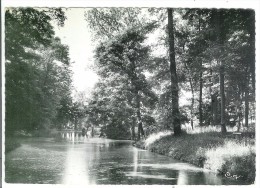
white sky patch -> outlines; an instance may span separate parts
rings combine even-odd
[[[64,27],[59,27],[55,26],[55,34],[60,38],[62,43],[69,46],[69,52],[71,61],[73,62],[72,67],[73,76],[72,78],[74,87],[76,91],[72,91],[73,97],[77,91],[81,92],[86,91],[86,94],[89,94],[98,80],[98,77],[93,70],[90,69],[90,67],[93,63],[93,53],[94,47],[91,41],[91,34],[87,25],[87,21],[85,20],[84,13],[86,9],[80,8],[68,8],[65,13],[67,18]]]

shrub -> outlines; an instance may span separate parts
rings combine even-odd
[[[128,127],[119,122],[112,122],[112,123],[106,126],[107,127],[102,127],[102,128],[101,132],[102,131],[106,134],[107,138],[112,139],[130,139],[131,135],[130,131]]]
[[[228,158],[225,162],[222,167],[221,172],[223,174],[227,177],[244,180],[246,182],[253,184],[255,180],[255,153],[251,151],[251,152],[244,156],[237,156],[230,158]]]

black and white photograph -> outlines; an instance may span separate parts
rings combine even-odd
[[[257,69],[256,62],[260,60],[256,53],[257,43],[257,19],[259,2],[248,0],[248,6],[232,6],[214,7],[208,3],[204,6],[193,6],[157,3],[153,6],[110,4],[92,4],[82,3],[82,5],[64,4],[47,5],[38,0],[39,6],[23,3],[13,4],[4,0],[2,6],[1,16],[2,22],[2,167],[2,186],[29,185],[57,185],[79,187],[99,185],[156,185],[166,186],[191,185],[223,186],[227,185],[256,187],[256,169],[258,133],[257,122]],[[227,6],[230,1],[223,1]]]

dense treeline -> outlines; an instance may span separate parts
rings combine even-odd
[[[103,131],[111,138],[127,138],[138,139],[154,131],[169,129],[181,135],[181,126],[188,125],[193,129],[197,126],[221,125],[222,132],[226,132],[226,126],[236,126],[238,130],[246,128],[254,128],[255,108],[255,15],[253,10],[237,9],[192,9],[96,8],[86,10],[86,22],[91,30],[96,43],[95,56],[95,70],[100,78],[87,104],[83,101],[73,102],[71,96],[71,74],[68,47],[62,44],[60,39],[54,37],[53,21],[62,26],[66,18],[64,12],[60,9],[8,8],[5,13],[6,101],[6,133],[12,133],[16,130],[33,130],[41,128],[60,127],[71,121],[77,129],[84,122],[88,126],[92,125],[101,126]]]
[[[64,12],[60,9],[48,9],[48,10],[28,8],[8,8],[5,12],[5,58],[6,82],[5,86],[6,92],[6,133],[11,134],[18,130],[25,130],[30,131],[38,129],[47,129],[52,127],[56,127],[66,122],[70,119],[71,113],[69,108],[72,104],[71,95],[71,75],[69,54],[68,50],[68,46],[62,44],[59,38],[54,38],[54,29],[50,22],[55,19],[59,25],[63,24],[65,19]]]
[[[135,127],[137,127],[137,139],[146,132],[161,129],[172,129],[176,134],[180,133],[180,125],[188,122],[192,128],[196,126],[221,125],[222,132],[226,132],[226,126],[237,126],[238,130],[249,127],[254,128],[255,104],[255,15],[253,10],[231,9],[150,9],[128,8],[104,8],[87,10],[86,19],[92,31],[94,39],[98,42],[95,54],[96,72],[101,78],[94,91],[93,95],[88,104],[88,113],[92,117],[88,119],[93,123],[102,125],[106,133],[113,132],[126,138],[123,134],[130,135],[135,139]]]

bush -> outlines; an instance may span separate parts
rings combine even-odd
[[[104,132],[107,137],[107,138],[112,139],[117,139],[121,140],[121,139],[123,140],[130,139],[131,135],[130,131],[128,127],[119,123],[115,122],[116,123],[112,123],[105,127],[102,127],[101,131]]]
[[[236,156],[232,158],[227,159],[223,165],[221,170],[221,174],[223,174],[227,177],[244,180],[246,182],[253,184],[255,180],[255,158],[256,156],[254,152],[251,152],[244,156]]]

